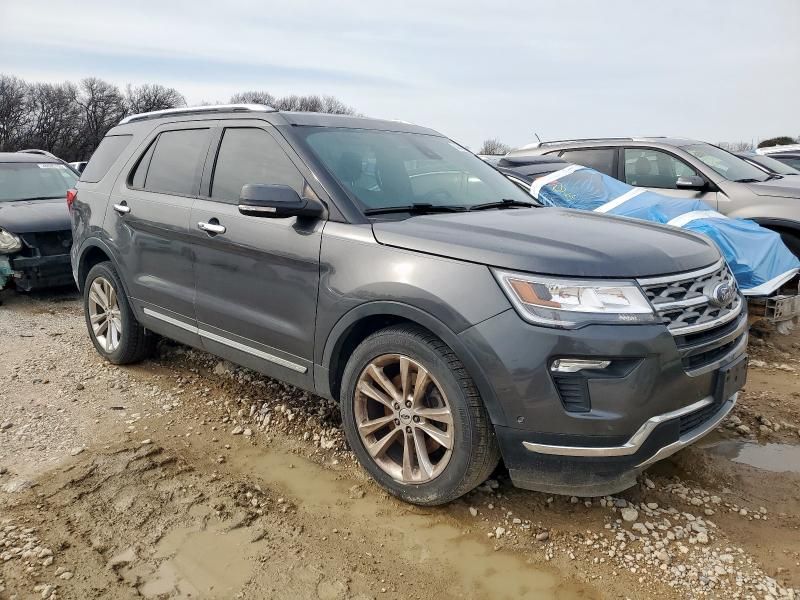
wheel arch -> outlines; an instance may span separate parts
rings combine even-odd
[[[107,261],[111,263],[119,275],[120,270],[113,256],[113,253],[105,243],[98,239],[93,238],[84,242],[81,248],[78,256],[77,281],[79,289],[83,293],[83,285],[88,274],[92,267],[101,262]],[[120,275],[120,279],[127,295],[127,289],[125,283]]]
[[[424,328],[447,344],[461,361],[474,381],[493,424],[504,425],[506,419],[503,411],[496,397],[493,389],[477,361],[457,334],[444,323],[432,315],[416,307],[402,303],[377,301],[364,304],[352,309],[341,318],[331,330],[326,339],[321,359],[322,369],[315,369],[316,387],[321,394],[336,400],[340,400],[340,390],[343,371],[352,350],[371,334],[391,325],[402,324],[412,324]]]

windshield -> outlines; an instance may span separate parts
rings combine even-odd
[[[0,202],[35,199],[58,198],[65,198],[67,190],[75,186],[77,181],[77,175],[66,165],[59,163],[29,163],[0,163]]]
[[[362,210],[373,211],[386,208],[419,205],[468,209],[478,205],[503,201],[531,203],[532,198],[479,158],[446,138],[431,135],[370,130],[307,127],[302,132],[309,147],[330,173],[360,204]]]
[[[770,178],[768,174],[738,157],[718,147],[707,144],[697,144],[682,147],[687,151],[725,178],[732,181],[745,182],[753,182],[764,181]]]
[[[797,170],[788,165],[768,156],[766,156],[755,154],[749,159],[765,167],[771,172],[783,175],[791,175],[800,174]]]

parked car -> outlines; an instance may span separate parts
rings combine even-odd
[[[546,156],[534,156],[527,159],[501,159],[497,168],[543,205],[599,212],[681,227],[706,235],[715,243],[723,255],[749,305],[751,317],[758,316],[774,324],[780,333],[789,333],[800,316],[800,261],[785,245],[778,234],[749,220],[728,218],[697,199],[676,198],[634,187],[590,168],[572,164]]]
[[[693,140],[661,137],[643,138],[613,138],[572,140],[536,143],[511,152],[506,156],[520,158],[533,155],[555,155],[569,162],[592,168],[634,186],[650,189],[666,195],[700,199],[717,211],[732,217],[747,218],[779,233],[787,246],[800,257],[800,179],[767,173],[719,147]]]
[[[577,211],[536,207],[531,198],[495,169],[440,133],[410,124],[354,117],[273,111],[265,106],[234,105],[168,110],[128,117],[108,133],[81,177],[73,204],[73,273],[82,293],[88,333],[97,351],[115,365],[143,359],[153,332],[205,350],[340,403],[345,435],[362,466],[389,492],[415,504],[432,505],[455,499],[486,480],[502,457],[516,486],[594,497],[630,488],[641,470],[712,431],[731,410],[746,376],[747,313],[733,277],[717,249],[702,236],[662,226]]]
[[[800,170],[800,144],[794,144],[792,145],[785,145],[762,148],[758,148],[756,152],[762,155],[772,158],[790,166],[795,169]]]
[[[26,152],[22,153],[0,153],[0,289],[12,283],[18,290],[27,291],[40,288],[73,284],[69,253],[72,241],[70,218],[66,203],[67,190],[74,187],[78,176],[59,159],[42,154]]]
[[[800,175],[800,171],[794,168],[789,165],[767,155],[760,154],[752,151],[733,152],[734,154],[768,174],[785,175]]]

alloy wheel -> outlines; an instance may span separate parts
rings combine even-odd
[[[116,291],[110,281],[103,277],[96,277],[90,286],[88,304],[89,316],[92,330],[96,340],[106,353],[112,353],[120,344],[122,333],[122,326],[120,310]]]
[[[399,354],[386,354],[373,359],[360,374],[354,395],[354,415],[362,443],[377,465],[394,479],[402,483],[425,483],[440,475],[450,460],[454,445],[453,415],[445,393],[433,376],[417,361]]]

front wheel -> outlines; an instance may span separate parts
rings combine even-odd
[[[83,300],[86,323],[90,337],[98,353],[114,364],[126,364],[140,361],[148,355],[152,347],[152,338],[138,322],[131,308],[118,275],[110,262],[101,262],[92,267],[87,276],[83,286]]]
[[[460,361],[446,344],[425,330],[412,326],[397,326],[382,330],[370,336],[356,348],[346,366],[342,383],[342,411],[345,433],[359,461],[378,483],[393,495],[414,504],[433,505],[446,503],[473,489],[489,476],[499,461],[499,450],[489,418],[476,387]]]

